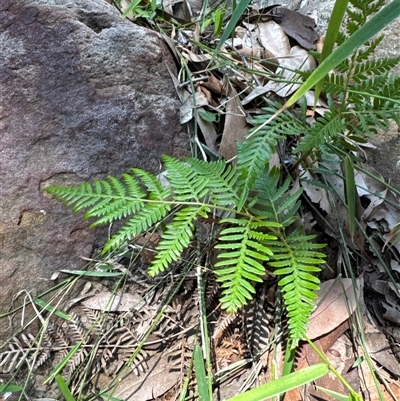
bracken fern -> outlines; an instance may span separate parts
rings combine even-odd
[[[309,316],[314,304],[313,290],[317,288],[318,279],[309,272],[319,271],[318,265],[323,262],[323,255],[314,251],[323,245],[313,244],[310,236],[302,236],[298,230],[288,235],[286,231],[297,218],[298,201],[301,189],[290,195],[288,180],[281,187],[277,186],[280,174],[279,170],[273,169],[269,173],[265,166],[252,186],[253,195],[246,198],[242,208],[237,207],[243,185],[243,167],[228,165],[226,161],[206,162],[191,158],[181,161],[168,156],[163,156],[170,187],[164,188],[154,175],[139,169],[132,169],[130,174],[123,174],[121,181],[114,177],[75,187],[48,187],[46,191],[73,208],[75,212],[88,208],[85,217],[95,219],[91,226],[115,221],[125,217],[127,223],[105,244],[104,253],[137,236],[163,220],[168,213],[171,218],[161,235],[161,239],[156,248],[156,255],[149,267],[149,275],[154,276],[166,270],[173,262],[177,262],[194,237],[196,219],[224,214],[219,223],[221,228],[216,246],[219,252],[215,271],[222,290],[221,304],[223,308],[233,313],[253,298],[255,283],[262,281],[268,265],[278,267],[277,274],[283,277],[280,283],[288,310],[289,324],[292,341],[295,345],[304,334]],[[293,311],[296,307],[302,314],[301,320]]]

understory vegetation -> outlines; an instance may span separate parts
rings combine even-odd
[[[281,394],[317,379],[331,370],[343,386],[345,395],[326,389],[325,394],[336,399],[362,400],[360,388],[354,389],[328,362],[323,352],[317,350],[321,363],[301,368],[295,361],[305,343],[317,337],[308,326],[316,307],[330,292],[329,288],[321,295],[321,282],[332,279],[343,284],[342,274],[350,279],[353,295],[342,289],[342,297],[357,297],[347,316],[359,316],[350,324],[362,339],[363,331],[359,308],[361,261],[378,260],[395,288],[399,284],[381,247],[394,250],[400,228],[399,222],[390,228],[383,240],[372,242],[360,194],[360,176],[378,180],[392,195],[385,198],[382,191],[364,190],[382,198],[399,215],[399,190],[383,182],[367,167],[364,150],[379,130],[388,130],[393,121],[400,126],[400,77],[389,74],[400,58],[377,59],[372,55],[384,36],[375,36],[399,14],[400,1],[337,1],[322,51],[311,51],[319,66],[312,70],[299,68],[289,72],[274,59],[263,71],[228,55],[234,27],[238,26],[249,3],[242,1],[230,11],[220,6],[203,9],[196,21],[200,36],[189,37],[187,45],[178,44],[175,49],[182,69],[179,83],[186,82],[188,96],[182,102],[192,102],[192,117],[187,124],[194,150],[193,157],[180,160],[168,155],[162,156],[163,172],[157,175],[136,167],[122,175],[69,187],[47,187],[45,192],[91,220],[92,227],[120,222],[119,227],[85,271],[77,272],[65,282],[64,290],[82,278],[111,279],[116,281],[109,299],[98,313],[85,309],[90,324],[83,328],[79,317],[69,314],[50,299],[39,306],[69,323],[75,339],[73,348],[63,331],[48,318],[43,324],[42,339],[25,339],[33,352],[25,352],[25,362],[33,368],[41,357],[48,359],[51,351],[41,355],[43,340],[51,350],[50,338],[66,348],[59,363],[47,377],[48,383],[55,378],[65,399],[119,399],[115,392],[117,380],[147,357],[145,345],[154,336],[177,336],[170,326],[172,319],[163,320],[177,302],[182,316],[190,316],[180,329],[183,334],[191,326],[193,336],[181,353],[182,378],[170,397],[156,399],[189,399],[212,400],[224,374],[216,375],[212,346],[223,343],[223,335],[240,319],[244,320],[244,342],[250,343],[246,361],[239,367],[252,366],[247,383],[232,400],[260,400]],[[115,299],[138,271],[142,280],[151,283],[130,306],[138,312],[156,298],[161,300],[151,312],[152,320],[144,325],[124,356],[124,364],[114,371],[117,379],[107,387],[86,392],[85,387],[99,371],[107,369],[117,347],[116,333],[129,335],[122,318],[109,317]],[[220,128],[227,124],[229,113],[236,115],[244,111],[247,133],[240,141],[223,128],[223,141],[230,141],[233,153],[221,155],[207,140],[202,128],[207,123]],[[200,69],[202,75],[219,77],[225,86],[220,93],[225,108],[210,103],[198,105],[194,57],[185,57],[185,52],[204,56]],[[160,6],[155,3],[133,2],[124,13],[167,35],[167,24],[161,20]],[[233,70],[239,76],[249,76],[247,96],[267,81],[282,85],[251,99],[249,112],[239,105],[232,110],[228,104],[242,89],[225,72]],[[105,337],[115,347],[93,368]],[[198,41],[210,26],[216,40]],[[99,345],[75,358],[89,340]],[[175,28],[189,29],[192,25],[174,21]],[[355,358],[359,363],[370,358],[360,352]],[[63,369],[75,357],[68,376]],[[275,94],[284,88],[290,88],[283,97]],[[229,335],[232,341],[240,332],[233,330]],[[87,373],[73,377],[73,370]],[[257,383],[257,375],[268,379]],[[381,386],[374,373],[376,388]],[[236,373],[234,366],[227,377]],[[24,363],[11,367],[21,369]]]

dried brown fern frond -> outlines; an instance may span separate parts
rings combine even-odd
[[[17,337],[13,337],[11,341],[8,344],[8,349],[0,353],[0,373],[11,373],[18,370],[26,361],[28,357],[32,350],[30,347],[25,347]]]
[[[228,331],[233,328],[234,325],[242,320],[243,316],[242,312],[232,313],[228,313],[223,311],[219,317],[215,325],[214,332],[212,338],[216,345],[219,345],[223,338],[225,336],[230,334]]]
[[[268,303],[266,295],[269,283],[265,282],[261,286],[256,297],[244,308],[244,315],[243,324],[245,336],[248,348],[251,352],[253,358],[258,358],[262,352],[263,352],[271,345],[271,334],[274,317],[274,308]]]

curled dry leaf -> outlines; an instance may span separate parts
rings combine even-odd
[[[224,86],[223,83],[212,74],[210,74],[207,81],[202,83],[202,86],[206,87],[210,91],[219,95],[225,94]]]
[[[353,288],[352,280],[347,278],[343,278],[338,280],[328,280],[320,285],[320,289],[317,293],[318,297],[317,304],[317,308],[312,314],[308,328],[307,335],[310,339],[315,339],[333,330],[349,318],[356,308],[357,304],[360,300],[360,291],[362,290],[363,280],[360,278],[356,280],[357,289]]]

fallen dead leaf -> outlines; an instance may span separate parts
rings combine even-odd
[[[316,25],[315,20],[303,14],[281,7],[275,9],[273,18],[275,22],[277,22],[287,35],[294,39],[303,47],[308,50],[315,48],[315,44],[319,38],[318,33],[314,29]]]
[[[274,92],[279,96],[284,97],[288,96],[299,88],[301,84],[294,83],[290,83],[299,81],[296,70],[305,71],[314,70],[316,67],[316,61],[306,50],[298,46],[294,46],[290,50],[289,54],[279,60],[280,66],[275,73],[280,75],[283,82],[269,81],[266,86],[270,90]]]
[[[388,371],[397,376],[400,377],[400,367],[399,363],[393,353],[390,346],[389,342],[384,334],[379,332],[373,333],[366,333],[365,336],[366,345],[368,349],[368,354],[377,362],[384,366]]]
[[[308,328],[307,335],[310,339],[315,339],[333,330],[347,320],[354,311],[360,298],[360,290],[362,290],[363,282],[361,278],[356,281],[358,288],[354,291],[352,280],[347,278],[343,278],[338,280],[333,279],[325,282],[320,285],[320,290],[317,291],[318,298],[317,303],[317,308],[312,314]]]
[[[144,373],[139,376],[136,375],[132,372],[123,378],[116,389],[113,395],[118,398],[128,401],[143,401],[152,400],[161,396],[173,387],[177,382],[181,374],[180,369],[170,370],[170,365],[168,362],[168,356],[159,354],[154,356],[147,362],[148,368]]]
[[[146,304],[145,300],[140,296],[136,294],[132,294],[126,293],[119,291],[115,295],[109,291],[104,291],[82,302],[82,305],[90,309],[105,311],[118,312],[123,312],[128,311],[132,309],[139,311],[143,308]]]
[[[290,45],[289,40],[283,29],[274,21],[269,21],[262,23],[258,24],[258,32],[259,40],[264,48],[272,54],[276,58],[287,57],[290,53]]]
[[[229,93],[230,97],[226,106],[226,117],[220,148],[220,152],[223,157],[228,160],[237,155],[236,146],[236,141],[244,141],[245,135],[249,132],[249,127],[246,120],[246,115],[243,109],[239,98],[235,89],[231,88]]]
[[[203,92],[199,91],[196,91],[194,95],[189,95],[181,106],[180,111],[181,121],[180,119],[181,124],[183,124],[189,122],[193,117],[193,109],[196,108],[204,106],[209,104],[207,99]]]

